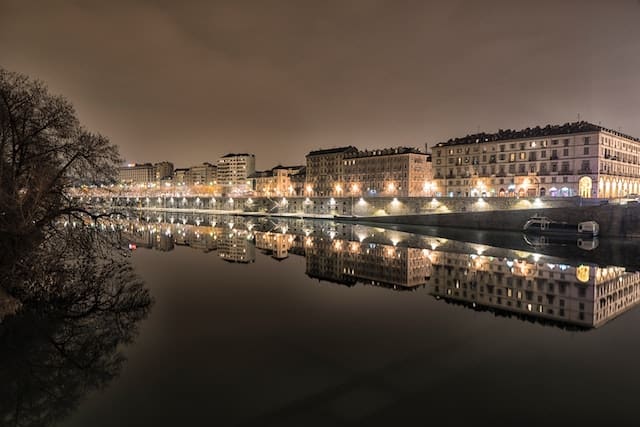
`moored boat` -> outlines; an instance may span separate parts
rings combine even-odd
[[[597,222],[593,221],[585,221],[574,224],[563,222],[559,222],[551,220],[547,217],[539,216],[533,216],[523,225],[523,231],[531,233],[554,235],[597,236],[599,232],[599,226]]]

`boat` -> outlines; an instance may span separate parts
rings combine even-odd
[[[599,226],[597,222],[593,221],[586,221],[575,224],[554,221],[545,216],[533,216],[524,224],[523,229],[524,232],[549,235],[578,236],[597,236],[599,232]]]
[[[543,249],[558,246],[566,247],[574,245],[583,250],[593,250],[597,248],[599,244],[598,236],[585,235],[581,237],[566,234],[558,235],[551,235],[535,233],[524,233],[523,238],[526,244],[536,249]]]

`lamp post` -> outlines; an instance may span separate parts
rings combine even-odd
[[[352,184],[351,187],[351,215],[353,218],[354,214],[354,195],[359,189],[359,188],[357,184]]]

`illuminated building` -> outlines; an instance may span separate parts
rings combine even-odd
[[[255,155],[246,153],[231,153],[225,155],[219,159],[217,166],[217,174],[218,182],[227,193],[242,193],[250,191],[250,185],[249,176],[255,173]]]
[[[348,154],[357,152],[357,148],[350,146],[337,148],[318,150],[309,152],[306,157],[306,175],[305,196],[326,196],[337,195],[340,191],[336,191],[335,184],[344,181],[344,158]]]
[[[501,130],[494,134],[478,133],[436,144],[432,149],[434,178],[439,194],[450,196],[574,196],[604,198],[619,197],[640,191],[640,139],[619,132],[586,122],[577,122],[559,125],[531,128],[518,131]]]
[[[345,154],[344,159],[344,195],[355,194],[353,195],[411,197],[432,195],[431,180],[431,163],[428,155],[414,148],[399,147],[386,149],[358,151]]]
[[[156,180],[156,175],[154,166],[148,162],[143,164],[132,164],[118,168],[119,176],[119,182],[126,184],[145,184],[154,183]]]

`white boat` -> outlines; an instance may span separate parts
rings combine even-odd
[[[533,216],[523,225],[523,231],[531,233],[550,235],[560,235],[591,236],[597,236],[599,232],[599,226],[597,222],[593,221],[585,221],[574,224],[563,222],[558,222],[551,220],[547,217],[539,216]]]

